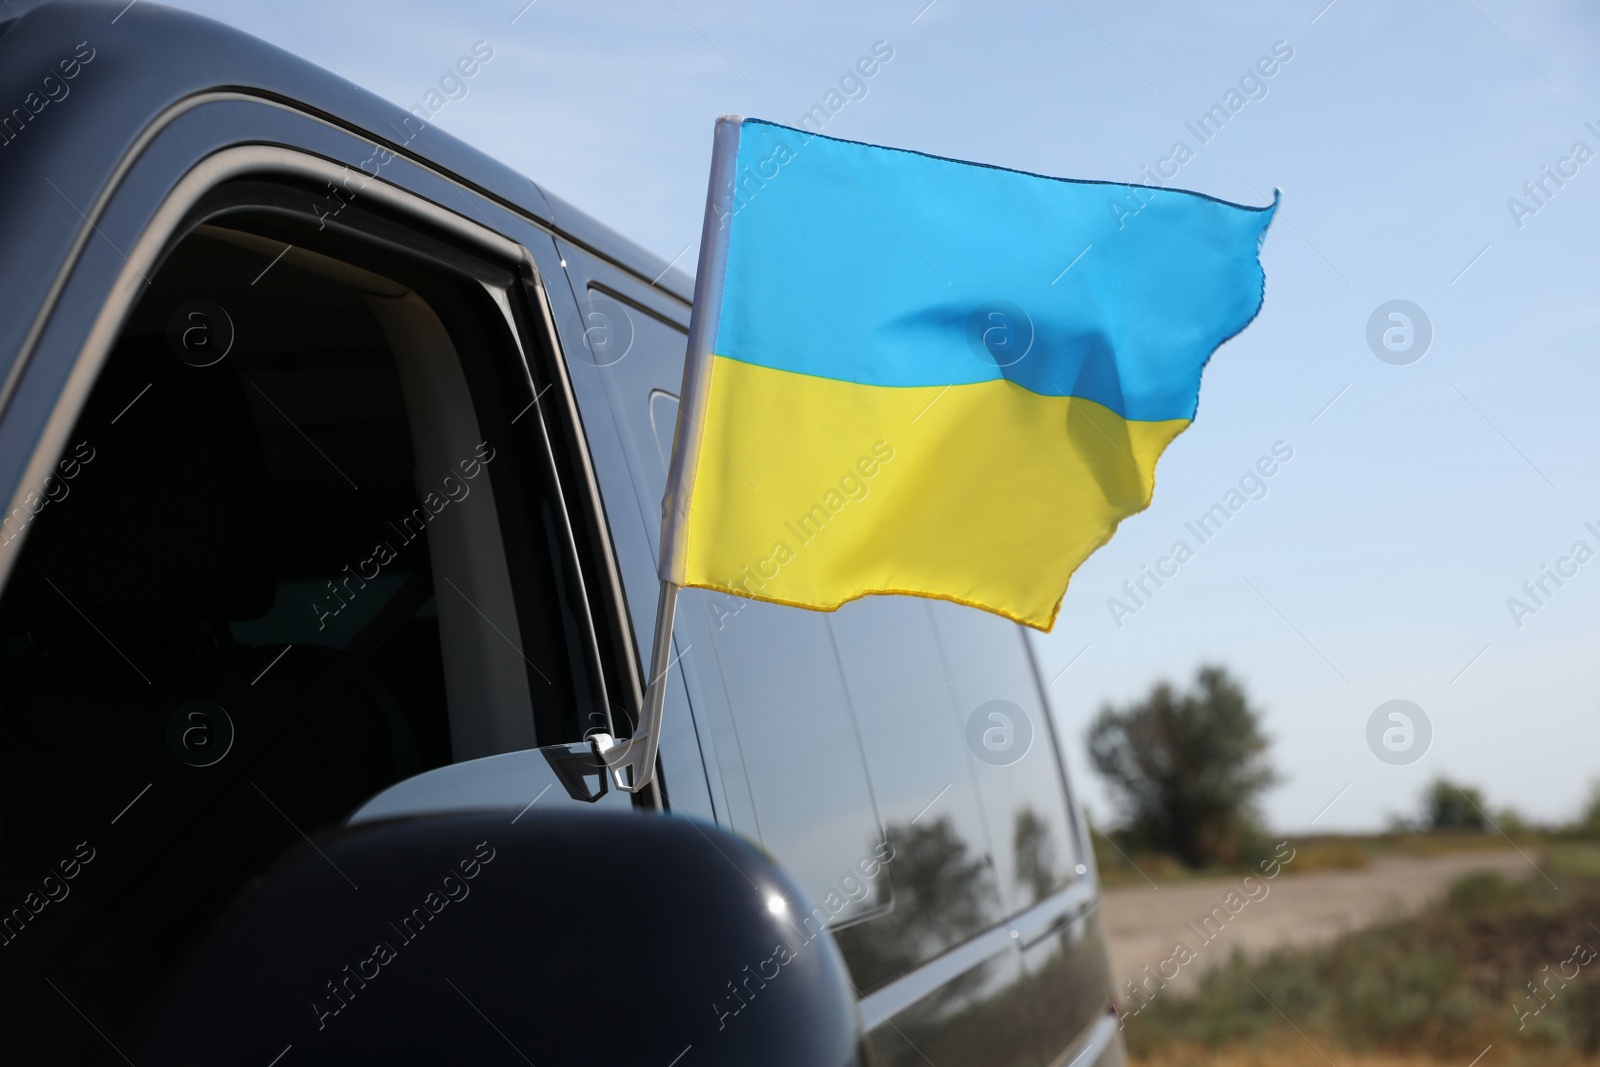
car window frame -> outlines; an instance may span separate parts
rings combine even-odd
[[[594,680],[604,694],[638,695],[637,681],[604,653],[594,631],[602,620],[625,616],[608,539],[590,549],[603,565],[580,559],[574,511],[589,514],[587,526],[607,529],[583,434],[553,326],[558,313],[550,304],[566,286],[550,284],[552,263],[540,264],[540,258],[557,259],[553,235],[523,214],[516,217],[530,232],[520,240],[454,211],[393,179],[405,177],[413,184],[448,182],[464,197],[470,195],[459,183],[416,159],[394,155],[383,178],[367,182],[360,194],[370,205],[399,216],[411,230],[467,247],[468,255],[441,265],[477,278],[503,313],[531,392],[544,398],[537,411],[547,461],[555,465],[561,541],[582,589],[587,657],[601,668]],[[37,434],[9,506],[20,506],[30,486],[54,465],[127,317],[164,254],[198,222],[192,213],[208,194],[231,181],[253,180],[325,184],[341,182],[352,168],[300,143],[229,143],[201,154],[179,148],[181,176],[161,191],[132,244],[116,250],[119,266],[97,300],[73,290],[91,245],[81,234],[60,266],[52,301],[40,312],[10,377],[13,384],[25,378],[57,321],[75,315],[89,323],[69,361],[69,371]],[[244,103],[265,107],[312,125],[321,133],[335,132],[348,142],[352,159],[378,149],[374,141],[282,104],[235,92],[215,92],[181,102],[148,126],[117,170],[117,176],[84,217],[89,238],[122,208],[117,201],[140,153],[152,156],[157,133],[207,104]],[[0,589],[19,555],[26,532],[0,554]],[[579,459],[577,471],[561,470],[551,445],[562,440],[569,458]],[[494,273],[513,280],[501,285],[471,268],[474,261],[491,266]],[[615,706],[617,695],[605,695],[606,707]],[[483,207],[466,202],[482,218]]]

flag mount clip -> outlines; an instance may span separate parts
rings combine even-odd
[[[645,691],[638,723],[630,739],[619,740],[604,732],[593,734],[591,740],[596,756],[605,766],[619,790],[630,793],[639,793],[654,781],[662,726],[666,679],[672,663],[671,653],[678,585],[664,580],[661,584],[653,642],[649,681]]]

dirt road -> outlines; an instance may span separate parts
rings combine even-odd
[[[1104,892],[1102,906],[1117,989],[1148,965],[1154,973],[1180,940],[1198,955],[1167,986],[1168,990],[1189,991],[1203,972],[1224,962],[1236,947],[1252,957],[1282,946],[1322,943],[1395,912],[1411,912],[1445,891],[1455,879],[1470,872],[1493,871],[1515,878],[1531,872],[1528,861],[1514,850],[1462,852],[1423,858],[1401,857],[1379,859],[1363,870],[1293,873],[1293,864],[1271,882],[1254,882],[1248,894],[1240,876],[1166,885],[1115,888]],[[1206,932],[1209,942],[1195,930],[1214,909],[1223,909]],[[1231,918],[1224,902],[1230,892],[1237,893]]]

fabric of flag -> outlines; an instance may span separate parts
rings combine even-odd
[[[1126,517],[1148,506],[1161,453],[1195,417],[1202,372],[1213,351],[1252,321],[1264,298],[1258,249],[1277,205],[1253,209],[1187,191],[1061,179],[829,138],[753,119],[723,118],[718,125],[682,405],[664,509],[660,577],[674,583],[823,611],[875,592],[952,599],[1048,631],[1074,572]]]

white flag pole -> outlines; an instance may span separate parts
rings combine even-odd
[[[621,742],[604,733],[593,735],[593,745],[619,789],[634,794],[646,788],[655,778],[667,678],[672,664],[673,630],[677,599],[683,577],[688,511],[699,458],[714,339],[719,318],[729,234],[736,205],[736,167],[741,116],[723,116],[717,120],[677,423],[663,506],[659,567],[661,579],[647,685],[634,735]]]

